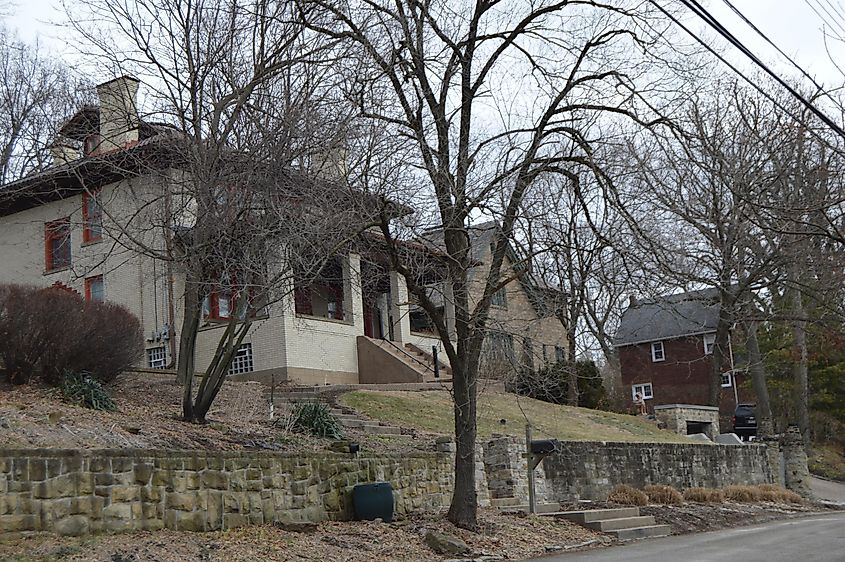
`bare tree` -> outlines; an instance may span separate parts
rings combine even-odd
[[[208,0],[180,4],[165,0],[84,0],[65,5],[73,31],[83,38],[82,49],[99,68],[140,77],[145,82],[144,101],[149,111],[140,126],[151,130],[159,148],[154,162],[136,159],[126,164],[159,188],[135,190],[136,199],[128,212],[108,214],[116,234],[114,252],[137,252],[165,263],[183,282],[177,372],[184,385],[183,417],[201,423],[225,380],[233,357],[251,328],[268,309],[294,290],[295,282],[313,277],[365,227],[365,201],[345,185],[336,151],[349,131],[350,105],[336,95],[333,66],[342,55],[327,38],[307,30],[308,12],[289,2],[224,3]],[[209,310],[216,318],[212,358],[207,366],[198,365],[198,339]],[[122,116],[129,128],[140,125],[133,107]],[[204,370],[201,382],[195,388],[195,371]],[[134,92],[117,92],[127,100]],[[125,78],[129,90],[137,83]]]
[[[452,368],[456,441],[456,478],[449,519],[459,527],[476,527],[475,457],[477,381],[480,355],[488,326],[491,299],[498,290],[531,269],[525,264],[504,267],[509,242],[515,240],[524,199],[541,177],[584,169],[601,177],[600,166],[590,157],[594,139],[577,125],[582,120],[598,113],[647,125],[659,119],[643,100],[636,80],[644,75],[647,56],[630,57],[631,50],[648,51],[664,27],[642,4],[609,5],[547,0],[531,3],[484,1],[465,3],[447,1],[354,2],[339,4],[325,0],[302,1],[323,11],[323,19],[310,23],[314,30],[357,47],[359,54],[347,91],[362,112],[414,149],[394,164],[414,171],[406,178],[413,183],[418,214],[401,229],[393,229],[386,215],[380,227],[390,249],[391,267],[405,276],[409,289],[430,318],[442,342]],[[455,315],[454,331],[399,249],[402,238],[437,238],[442,246]],[[492,260],[481,279],[472,278],[471,223],[475,217],[495,218],[500,225],[492,245]],[[425,227],[438,229],[437,237],[425,236]],[[557,147],[570,142],[574,150],[562,153]],[[475,285],[481,289],[479,298],[471,297]],[[395,199],[396,191],[382,194]]]
[[[38,44],[27,44],[5,28],[0,29],[0,184],[6,184],[33,172],[41,170],[52,163],[50,148],[53,132],[58,128],[59,120],[64,118],[89,97],[83,82],[73,77],[61,60],[46,51]]]

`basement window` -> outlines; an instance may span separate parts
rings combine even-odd
[[[232,375],[253,372],[254,368],[253,361],[252,347],[251,343],[245,343],[240,346],[236,352],[229,367],[228,374]]]
[[[147,366],[152,369],[162,369],[166,368],[166,350],[164,346],[149,348],[146,350],[147,358]]]

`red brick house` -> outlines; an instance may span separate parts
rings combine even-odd
[[[650,301],[638,302],[634,299],[623,314],[614,342],[620,362],[622,384],[632,408],[635,394],[639,392],[644,398],[649,412],[653,413],[654,406],[666,404],[683,404],[706,405],[708,401],[708,383],[711,371],[711,356],[719,313],[718,294],[713,288],[699,291],[663,296]],[[754,402],[753,394],[742,383],[746,375],[743,370],[735,368],[732,344],[723,368],[720,408],[721,425],[727,430],[737,403]]]

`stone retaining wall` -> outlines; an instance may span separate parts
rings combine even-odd
[[[546,499],[557,501],[567,501],[575,499],[603,499],[614,486],[624,484],[639,487],[652,484],[665,484],[681,489],[696,487],[721,487],[733,485],[772,483],[774,472],[770,466],[766,445],[740,445],[640,443],[564,442],[560,451],[545,459],[538,470],[544,471],[548,493]]]
[[[401,515],[417,509],[449,506],[453,481],[453,456],[445,454],[358,456],[335,454],[290,455],[258,452],[213,452],[126,450],[30,450],[0,449],[0,533],[46,530],[74,536],[101,531],[172,529],[198,531],[225,529],[251,524],[352,518],[350,491],[355,484],[389,480],[395,491],[395,512]]]

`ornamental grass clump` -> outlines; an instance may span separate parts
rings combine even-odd
[[[723,503],[725,499],[724,494],[720,489],[712,489],[700,487],[695,487],[683,491],[683,497],[685,501],[704,503]]]
[[[644,506],[648,504],[648,496],[642,491],[627,485],[618,485],[611,490],[607,497],[607,501],[613,503],[630,506]]]
[[[116,405],[105,387],[88,373],[84,372],[78,373],[66,372],[62,379],[60,389],[65,400],[69,402],[78,404],[90,409],[105,411],[112,411],[116,410]]]
[[[302,432],[306,432],[319,437],[337,440],[341,439],[343,435],[340,425],[335,417],[331,413],[327,405],[318,401],[310,401],[297,404],[294,413],[294,429]]]
[[[673,505],[678,505],[684,503],[684,499],[682,495],[678,490],[671,486],[665,485],[648,485],[643,488],[643,492],[647,495],[649,502],[654,504]]]
[[[761,490],[754,486],[746,485],[734,485],[725,487],[723,491],[726,500],[743,503],[749,503],[761,501],[762,497],[762,493]]]
[[[756,486],[760,492],[762,501],[768,501],[776,503],[789,503],[798,504],[803,503],[803,499],[799,494],[776,485],[770,484],[764,484]]]

